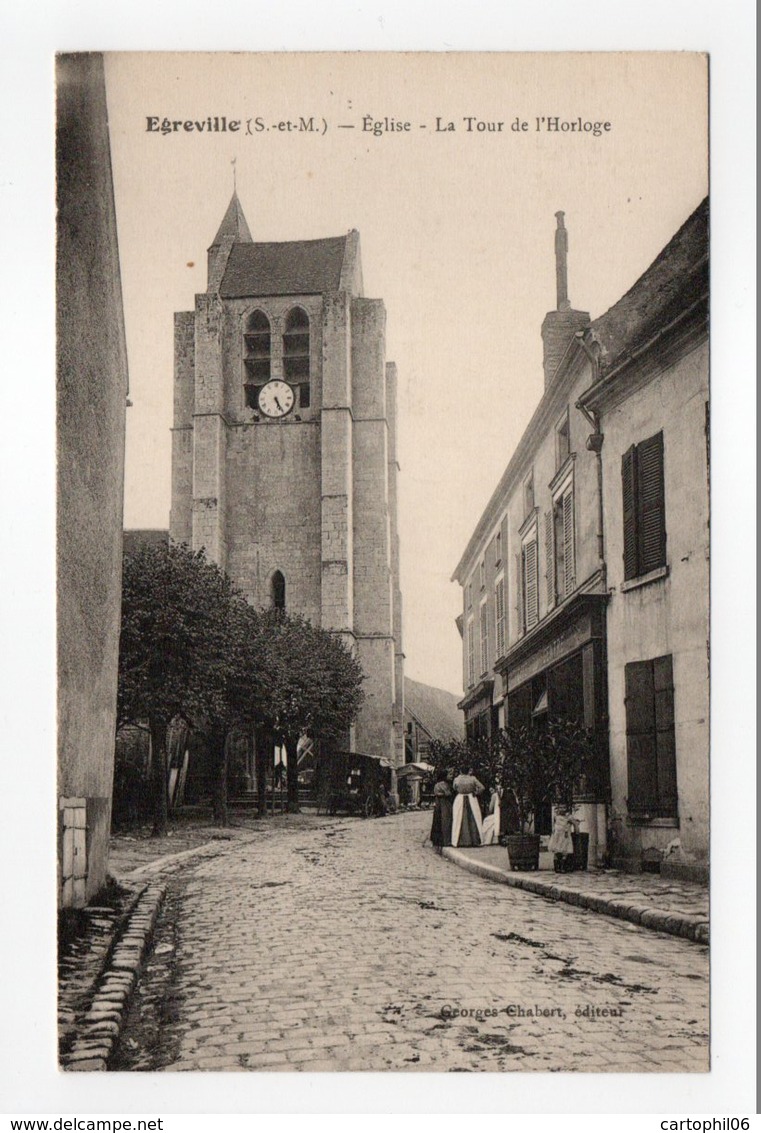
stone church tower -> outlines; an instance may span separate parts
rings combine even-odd
[[[254,242],[235,193],[208,253],[208,291],[195,297],[195,310],[175,314],[174,412],[170,533],[173,540],[203,548],[231,577],[255,607],[282,606],[341,636],[356,652],[365,674],[365,703],[351,735],[352,750],[385,758],[394,766],[403,762],[403,666],[397,522],[396,367],[385,359],[385,309],[382,300],[364,298],[358,232],[327,239],[273,243]]]

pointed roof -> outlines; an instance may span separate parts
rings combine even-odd
[[[261,296],[332,293],[340,290],[342,271],[345,260],[347,236],[304,241],[273,243],[237,243],[233,245],[220,286],[220,295],[224,298],[235,298]]]
[[[235,242],[242,243],[252,243],[252,237],[236,191],[234,191],[226,212],[211,246],[214,247],[221,244],[225,238],[232,237]]]

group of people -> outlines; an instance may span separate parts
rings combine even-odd
[[[492,792],[487,814],[483,818],[478,796],[485,794],[486,789],[471,770],[466,774],[455,775],[454,769],[449,769],[434,785],[434,810],[430,838],[433,846],[440,852],[442,846],[478,846],[497,842],[504,831],[501,811],[502,793],[498,788]]]

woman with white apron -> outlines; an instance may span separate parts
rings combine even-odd
[[[452,846],[477,846],[482,844],[482,820],[480,807],[476,795],[486,790],[471,771],[468,775],[458,775],[454,780],[453,786],[456,793],[453,805]]]

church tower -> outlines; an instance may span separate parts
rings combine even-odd
[[[195,297],[195,310],[175,314],[174,410],[170,536],[208,552],[257,608],[278,605],[338,634],[355,651],[365,674],[365,702],[350,739],[354,751],[384,758],[394,766],[403,763],[403,666],[397,522],[396,367],[385,359],[385,308],[382,300],[364,298],[358,231],[334,238],[274,243],[254,241],[235,192],[208,253],[208,291]]]

